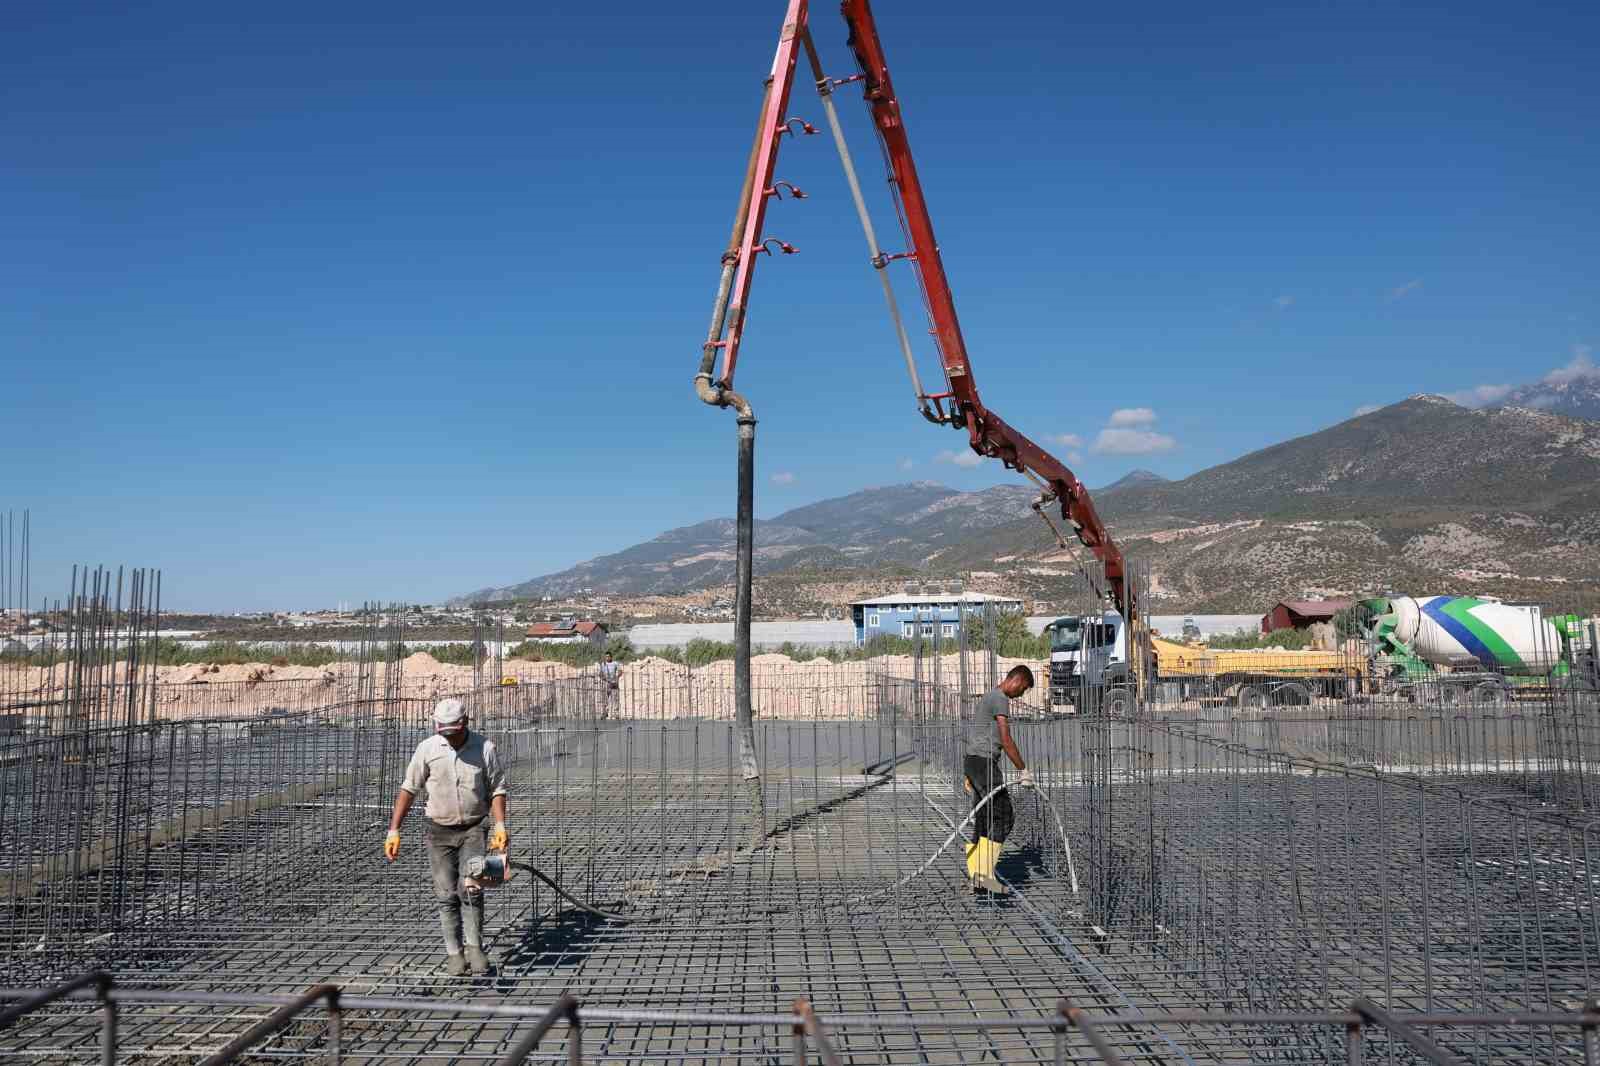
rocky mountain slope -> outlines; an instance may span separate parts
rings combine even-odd
[[[1592,420],[1600,420],[1600,368],[1592,371],[1578,370],[1555,374],[1540,382],[1515,388],[1495,407],[1521,407]]]
[[[757,573],[794,569],[820,571],[904,565],[919,566],[928,553],[942,546],[964,542],[1030,513],[1029,505],[1036,494],[1026,486],[1006,485],[966,494],[929,481],[869,489],[797,508],[755,525]],[[734,520],[716,519],[667,531],[645,543],[583,562],[569,569],[501,588],[479,590],[461,598],[469,602],[570,595],[585,589],[610,596],[681,592],[730,583],[734,577]]]
[[[1531,408],[1465,409],[1441,397],[1419,396],[1172,482],[1140,471],[1094,494],[1100,512],[1129,554],[1151,564],[1155,606],[1188,611],[1257,610],[1282,597],[1395,589],[1423,593],[1470,590],[1544,602],[1570,602],[1582,593],[1600,593],[1600,423]],[[982,572],[1048,603],[1059,596],[1073,565],[1029,508],[1034,493],[1025,485],[1006,485],[971,494],[921,482],[871,489],[798,508],[756,525],[757,572],[769,580],[826,581],[846,572],[861,577],[918,571],[935,578]],[[716,520],[666,532],[652,541],[520,584],[470,594],[475,600],[570,594],[584,588],[611,594],[683,591],[729,583],[733,566],[733,522]]]
[[[1472,411],[1439,397],[1420,396],[1166,484],[1133,486],[1096,495],[1097,506],[1129,554],[1151,564],[1156,603],[1181,610],[1254,610],[1281,597],[1391,589],[1418,592],[1476,591],[1539,602],[1572,602],[1600,592],[1600,423],[1524,408]],[[1044,597],[1066,559],[1034,519],[995,529],[986,540],[932,556],[930,568],[961,570],[1005,561],[1018,584]]]

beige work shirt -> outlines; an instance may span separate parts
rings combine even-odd
[[[408,765],[400,788],[414,796],[426,790],[425,814],[432,822],[445,826],[455,826],[480,821],[489,814],[491,798],[507,794],[504,774],[493,743],[469,729],[466,741],[458,751],[442,736],[436,734],[422,741],[417,747]]]

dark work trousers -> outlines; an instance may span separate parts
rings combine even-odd
[[[432,881],[447,953],[461,953],[463,937],[467,946],[482,946],[483,894],[481,888],[467,889],[462,884],[463,871],[472,857],[482,858],[486,851],[486,827],[481,821],[449,828],[429,822],[426,832]]]
[[[1013,827],[1015,818],[1013,804],[1006,789],[1002,788],[974,817],[975,835],[1001,843],[1007,839]],[[1004,779],[998,754],[991,758],[979,755],[967,754],[964,759],[963,770],[967,782],[973,790],[972,802],[975,806],[994,788],[1003,784]]]

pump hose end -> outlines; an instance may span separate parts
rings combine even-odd
[[[550,886],[553,890],[583,911],[607,920],[628,923],[640,920],[644,915],[625,915],[603,910],[573,895],[541,870],[532,864],[510,859],[509,864],[512,868],[522,870],[532,874]]]

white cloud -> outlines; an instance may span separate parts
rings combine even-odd
[[[1153,424],[1156,420],[1156,416],[1153,410],[1147,407],[1117,409],[1113,412],[1108,421],[1108,426],[1117,427]]]
[[[1390,301],[1398,300],[1421,288],[1423,284],[1422,279],[1417,278],[1399,286],[1389,289],[1387,295]]]
[[[1176,440],[1172,437],[1149,430],[1109,427],[1100,431],[1092,447],[1093,451],[1104,454],[1131,455],[1151,454],[1170,450],[1176,446]]]
[[[1051,442],[1064,447],[1075,448],[1082,447],[1084,442],[1080,435],[1072,433],[1064,433],[1055,435],[1049,438]]]
[[[901,458],[898,464],[899,469],[903,471],[908,471],[914,468],[915,462],[909,457]]]
[[[1573,357],[1569,363],[1546,374],[1542,380],[1545,384],[1558,385],[1569,384],[1575,381],[1591,377],[1600,377],[1600,368],[1591,357],[1592,347],[1580,344],[1572,347]]]
[[[1083,463],[1083,456],[1081,452],[1074,450],[1067,453],[1068,461],[1075,465]]]
[[[1369,414],[1381,409],[1383,405],[1379,404],[1365,404],[1357,407],[1352,414],[1358,417],[1364,415]]]
[[[776,473],[771,476],[772,483],[779,485],[788,485],[794,483],[796,479],[794,473],[785,471]]]
[[[982,456],[970,450],[957,451],[943,450],[935,458],[936,462],[948,463],[959,467],[970,468],[978,466],[982,461]]]
[[[1293,305],[1295,301],[1295,296],[1285,294],[1276,298],[1274,302],[1279,309],[1286,309]]]
[[[1462,406],[1473,408],[1485,407],[1497,402],[1513,390],[1513,386],[1508,384],[1492,384],[1477,386],[1442,394],[1448,399]]]

